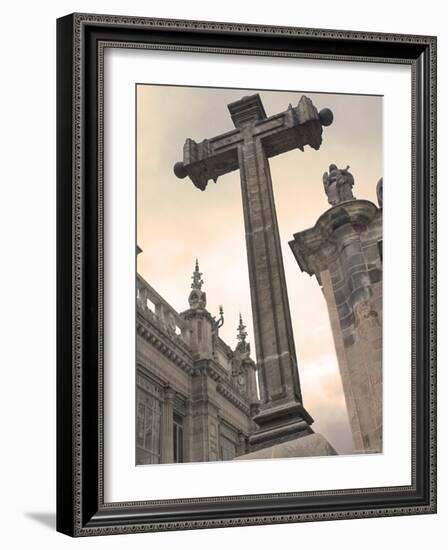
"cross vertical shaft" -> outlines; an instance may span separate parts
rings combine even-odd
[[[243,130],[243,142],[238,149],[248,262],[255,336],[256,354],[261,375],[260,388],[262,405],[288,399],[302,401],[296,365],[296,359],[282,255],[269,166],[260,140],[254,140],[250,131]]]

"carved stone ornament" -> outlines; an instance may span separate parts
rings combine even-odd
[[[330,164],[329,171],[323,174],[323,181],[325,192],[328,198],[328,202],[333,206],[346,201],[355,200],[352,191],[354,184],[354,179],[352,174],[348,171],[349,167],[348,164],[345,169],[340,169],[334,164]]]
[[[206,306],[206,293],[202,290],[202,286],[204,282],[202,279],[202,274],[199,270],[198,258],[196,259],[195,268],[192,277],[191,291],[188,299],[189,303],[191,309],[204,309]]]

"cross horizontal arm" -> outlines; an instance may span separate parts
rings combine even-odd
[[[253,133],[254,138],[261,139],[266,157],[269,158],[297,148],[303,151],[305,144],[315,149],[319,149],[322,142],[322,127],[331,123],[332,119],[332,113],[327,108],[319,113],[316,108],[308,97],[302,96],[297,106],[293,108],[290,104],[288,109],[256,124]]]
[[[218,177],[235,170],[239,169],[237,146],[242,140],[241,132],[237,129],[210,139],[206,139],[199,143],[189,138],[186,139],[183,149],[183,162],[176,164],[174,168],[175,174],[179,177],[184,177],[188,175],[195,185],[201,190],[205,190],[208,180],[212,179],[216,181]]]
[[[289,106],[285,111],[267,118],[259,94],[244,97],[240,100],[228,105],[236,129],[198,143],[189,138],[185,142],[183,150],[183,162],[175,163],[174,170],[177,177],[183,178],[188,175],[196,187],[204,191],[209,179],[216,180],[220,176],[240,168],[238,158],[238,147],[248,138],[261,141],[266,159],[296,148],[302,150],[306,144],[318,150],[322,142],[322,127],[331,124],[334,115],[328,108],[318,112],[309,97],[302,96],[296,107]]]

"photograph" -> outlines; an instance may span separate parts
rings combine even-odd
[[[331,93],[331,83],[326,90],[259,90],[168,85],[140,82],[135,84],[136,262],[135,466],[192,462],[327,457],[383,452],[383,330],[382,307],[383,252],[383,96],[377,95]]]

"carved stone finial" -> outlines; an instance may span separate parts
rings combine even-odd
[[[202,286],[204,282],[202,278],[202,274],[199,270],[199,266],[198,259],[196,259],[195,266],[192,277],[192,282],[191,286],[192,290],[190,293],[188,301],[189,301],[190,308],[196,309],[199,308],[206,308],[206,293],[202,290]]]
[[[243,354],[244,353],[250,353],[250,344],[246,340],[248,334],[246,330],[246,326],[243,322],[241,312],[239,318],[239,322],[237,330],[237,338],[238,342],[235,350]]]
[[[195,268],[192,277],[192,281],[191,288],[194,289],[201,290],[202,286],[205,283],[202,279],[202,274],[199,270],[199,268],[198,259],[196,258]]]
[[[323,174],[323,181],[325,192],[328,198],[328,202],[333,206],[346,201],[355,200],[352,191],[354,184],[354,180],[353,176],[349,171],[349,165],[344,169],[340,169],[334,164],[330,164],[329,171]]]
[[[221,304],[219,307],[219,316],[217,320],[216,317],[213,317],[213,321],[214,329],[216,330],[222,327],[224,323],[224,318],[223,307]]]
[[[325,126],[330,126],[334,120],[334,116],[332,111],[328,108],[323,108],[319,113],[318,115],[322,125]]]
[[[241,99],[229,104],[228,107],[233,122],[236,128],[242,128],[247,125],[254,124],[259,121],[266,119],[267,116],[259,94],[255,94],[250,96],[245,96]]]
[[[247,332],[245,331],[246,327],[247,326],[243,324],[242,317],[241,312],[239,315],[239,323],[237,331],[237,341],[245,343],[247,335]]]
[[[173,169],[174,173],[179,179],[183,179],[188,175],[184,163],[181,161],[175,163]]]

